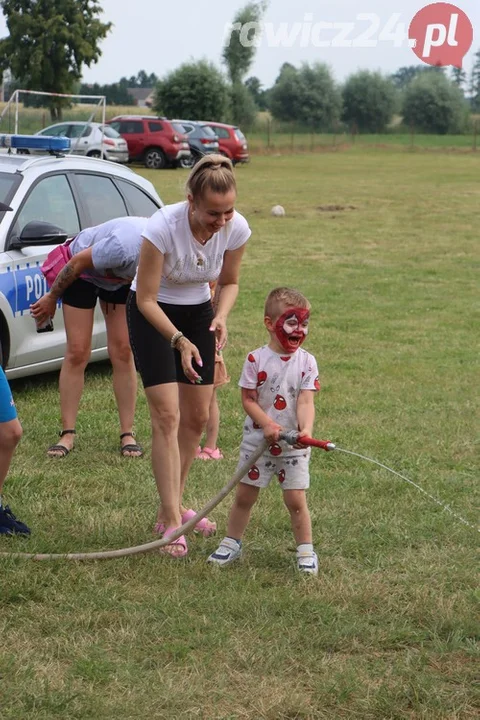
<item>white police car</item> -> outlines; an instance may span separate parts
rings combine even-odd
[[[70,155],[62,156],[57,153],[68,149],[70,140],[63,138],[40,138],[36,136],[0,136],[0,147],[9,148],[0,152],[0,202],[10,207],[11,211],[0,210],[0,361],[9,379],[58,369],[62,362],[66,344],[62,313],[55,313],[53,332],[37,333],[35,323],[30,314],[30,305],[48,291],[40,266],[52,247],[86,228],[114,218],[128,215],[149,217],[163,204],[153,185],[127,167],[101,160]],[[102,313],[97,309],[93,331],[91,361],[107,358],[105,328]],[[33,157],[11,153],[11,148],[26,147],[30,141],[37,150],[39,141],[45,143],[44,149],[58,154]]]

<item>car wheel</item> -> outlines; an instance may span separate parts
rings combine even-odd
[[[192,155],[189,157],[182,158],[179,162],[180,166],[181,167],[185,169],[191,169],[194,165],[196,161],[196,158]]]
[[[165,155],[161,149],[157,148],[152,148],[147,150],[144,156],[144,164],[146,168],[153,169],[162,169],[166,167],[166,159]]]
[[[94,150],[92,151],[90,151],[87,155],[87,157],[97,158],[101,158],[102,156],[100,151]]]

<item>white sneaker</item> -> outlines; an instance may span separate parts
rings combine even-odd
[[[209,556],[207,561],[221,566],[227,565],[240,558],[242,551],[242,547],[241,542],[229,537],[225,537],[222,541],[217,550]]]
[[[316,576],[318,575],[318,557],[314,551],[301,550],[297,550],[296,557],[297,555],[297,567],[299,571]]]

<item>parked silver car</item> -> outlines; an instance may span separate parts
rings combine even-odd
[[[35,134],[40,136],[63,137],[70,138],[70,154],[80,155],[99,158],[121,163],[127,163],[129,159],[128,147],[126,141],[115,129],[108,125],[95,122],[72,121],[53,124]],[[40,150],[33,150],[25,148],[16,151],[25,154],[45,154]]]

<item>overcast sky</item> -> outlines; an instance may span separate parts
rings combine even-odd
[[[416,12],[429,3],[412,0],[284,0],[271,0],[263,18],[265,25],[249,75],[256,75],[266,89],[273,84],[284,61],[298,66],[303,62],[311,63],[319,61],[328,63],[339,82],[358,69],[380,70],[388,74],[405,65],[423,64],[404,40],[398,48],[388,31],[399,31],[403,22],[406,31]],[[225,39],[225,29],[233,20],[235,13],[246,4],[246,0],[185,0],[181,2],[154,0],[138,0],[128,3],[123,0],[98,0],[104,11],[102,19],[113,23],[113,28],[101,45],[102,55],[98,63],[83,71],[84,82],[105,84],[117,82],[123,75],[129,77],[143,70],[161,77],[186,61],[206,59],[221,67],[221,54]],[[456,3],[469,17],[474,29],[473,46],[464,59],[464,69],[470,74],[474,54],[480,47],[480,2],[476,0],[462,0]],[[339,30],[318,30],[320,22],[353,23],[345,40],[353,40],[357,47],[332,47],[335,36],[340,43]],[[376,43],[376,47],[364,47],[366,31]],[[0,37],[7,34],[5,19],[0,17]],[[317,47],[319,41],[326,43],[327,47]],[[359,18],[359,14],[367,14],[366,18]]]

